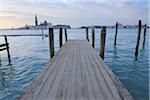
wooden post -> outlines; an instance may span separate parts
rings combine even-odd
[[[1,64],[1,54],[0,56],[0,66]]]
[[[116,22],[116,26],[115,35],[114,46],[116,45],[117,36],[118,30],[118,22]]]
[[[93,27],[92,30],[92,47],[95,48],[95,31]]]
[[[53,28],[49,28],[49,41],[50,53],[50,58],[53,58],[54,54],[54,37]]]
[[[60,28],[59,35],[59,43],[61,49],[62,46],[62,28]]]
[[[138,29],[138,33],[137,42],[135,50],[135,55],[137,58],[138,54],[138,51],[140,40],[141,28],[142,24],[141,20],[139,20]]]
[[[145,41],[146,33],[147,25],[145,23],[144,30],[144,35],[143,44],[143,48],[144,50]]]
[[[101,43],[100,48],[101,46],[100,51],[100,55],[103,60],[104,58],[105,46],[106,34],[106,27],[103,27],[101,31],[101,41],[100,45]]]
[[[68,40],[67,35],[67,29],[65,27],[65,41],[67,41]]]
[[[88,29],[88,26],[86,29],[86,39],[89,41]]]
[[[6,46],[7,50],[6,48],[8,57],[9,63],[10,65],[11,63],[10,55],[9,48],[9,44],[7,40],[7,37],[5,35],[5,40]]]
[[[42,30],[42,39],[44,39],[43,27]]]

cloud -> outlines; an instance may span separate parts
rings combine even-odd
[[[49,1],[50,0],[25,0],[22,2],[19,0],[12,1],[8,0],[4,1],[4,2],[1,0],[0,6],[0,20],[3,19],[11,20],[13,19],[17,24],[17,22],[22,25],[27,24],[34,24],[34,17],[36,13],[40,22],[46,20],[50,21],[54,24],[64,23],[65,24],[69,24],[74,26],[78,26],[86,24],[86,25],[99,24],[104,24],[108,25],[109,24],[113,24],[117,21],[119,21],[123,23],[124,24],[136,24],[138,19],[142,19],[143,23],[148,23],[148,3],[150,3],[146,0],[94,0],[96,1],[90,0],[56,0],[58,1],[53,0]],[[23,20],[25,21],[20,21]]]

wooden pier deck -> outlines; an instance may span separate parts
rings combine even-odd
[[[36,79],[31,82],[25,89],[23,93],[17,98],[20,100],[133,100],[132,96],[131,96],[127,90],[123,85],[104,62],[96,53],[96,51],[91,47],[87,41],[83,40],[70,40],[65,43],[65,44],[60,50],[53,58],[48,66],[38,75]]]

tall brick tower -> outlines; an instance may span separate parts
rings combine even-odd
[[[38,26],[38,22],[37,15],[35,15],[35,26]]]

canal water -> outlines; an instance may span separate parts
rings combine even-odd
[[[0,52],[1,65],[0,66],[0,100],[15,100],[16,97],[21,93],[22,93],[23,88],[29,84],[42,70],[45,66],[47,66],[50,60],[49,53],[49,41],[47,36],[43,40],[41,36],[27,36],[25,37],[8,37],[8,41],[10,45],[10,51],[12,63],[11,65],[8,65],[7,53],[6,51]],[[149,92],[149,36],[149,30],[148,30],[146,38],[145,48],[144,50],[142,46],[143,40],[143,29],[142,31],[140,44],[139,49],[139,55],[137,61],[135,61],[135,55],[134,57],[137,36],[138,30],[136,29],[119,29],[118,34],[116,47],[113,46],[114,41],[115,29],[107,29],[106,41],[105,60],[104,60],[106,63],[121,81],[133,96],[136,100],[148,100]],[[0,35],[4,35],[9,34],[9,35],[16,34],[42,34],[42,30],[0,30]],[[69,29],[68,32],[68,38],[71,39],[85,39],[85,30],[83,29]],[[96,38],[95,43],[97,53],[97,55],[99,51],[100,35],[100,29],[96,29],[95,32],[96,32],[95,37]],[[58,32],[60,31],[56,30],[54,31],[55,41],[55,52],[56,54],[59,49],[59,43],[58,39],[59,37]],[[1,44],[5,42],[3,37],[0,37],[0,44]],[[90,42],[91,44],[91,30],[89,30],[89,34]],[[48,30],[44,30],[44,34],[48,34]]]

